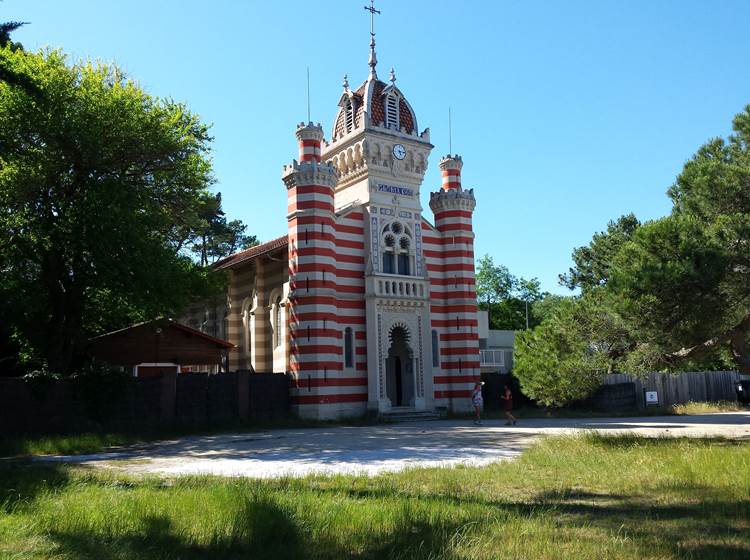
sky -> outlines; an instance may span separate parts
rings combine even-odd
[[[665,194],[687,159],[709,138],[730,134],[732,117],[750,103],[750,75],[748,71],[750,4],[747,0],[696,1],[648,0],[533,1],[377,0],[376,32],[379,76],[385,80],[393,65],[398,85],[416,112],[420,131],[429,126],[434,147],[420,197],[429,218],[429,192],[440,188],[439,159],[449,151],[448,106],[452,113],[452,147],[464,159],[463,186],[474,188],[477,204],[474,219],[476,257],[487,253],[517,276],[537,277],[546,291],[566,294],[557,277],[571,265],[571,252],[619,216],[632,211],[642,221],[666,215],[672,206]],[[362,0],[279,1],[181,0],[5,0],[0,3],[0,19],[31,22],[12,36],[28,49],[61,48],[74,60],[84,58],[116,63],[151,94],[182,101],[212,127],[215,189],[221,192],[227,217],[240,219],[263,241],[286,233],[286,194],[280,168],[298,155],[294,130],[307,114],[306,70],[309,66],[312,116],[329,137],[345,72],[354,88],[366,79],[370,21]]]

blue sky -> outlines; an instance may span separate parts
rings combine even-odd
[[[447,107],[453,107],[453,149],[464,157],[463,185],[474,188],[478,203],[475,215],[476,256],[488,253],[517,275],[538,277],[547,291],[565,293],[556,276],[568,269],[572,248],[586,243],[612,219],[631,211],[645,221],[668,213],[670,205],[664,193],[691,154],[710,137],[729,134],[732,117],[750,102],[750,74],[748,70],[750,3],[744,0],[712,2],[611,0],[551,2],[511,1],[379,0],[376,25],[380,76],[385,79],[394,65],[400,87],[416,111],[420,130],[429,126],[435,147],[422,191],[423,206],[440,184],[437,162],[448,150]],[[367,75],[369,19],[362,0],[300,1],[158,0],[99,1],[89,0],[6,0],[0,4],[0,19],[32,22],[13,36],[28,48],[61,47],[72,56],[116,62],[152,94],[181,100],[213,126],[215,174],[228,216],[244,220],[263,241],[285,233],[286,192],[280,179],[281,166],[296,156],[295,125],[306,118],[306,67],[310,66],[312,114],[329,136],[344,72],[357,86]]]

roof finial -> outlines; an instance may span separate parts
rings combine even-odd
[[[394,68],[392,67],[390,71],[390,80],[391,84],[395,85],[396,77]]]
[[[370,46],[370,54],[368,63],[371,69],[370,72],[370,78],[374,79],[377,78],[376,70],[377,60],[375,49],[374,15],[382,13],[374,8],[374,0],[370,0],[371,4],[370,6],[364,6],[364,9],[370,12],[371,16],[371,29],[370,33],[371,37]]]
[[[308,123],[311,122],[310,96],[310,78],[309,65],[307,68],[307,111]]]
[[[348,91],[349,89],[348,75],[346,73],[344,76],[342,85],[345,91]]]
[[[451,108],[449,105],[448,110],[448,118],[449,140],[449,155],[452,154],[452,123]]]

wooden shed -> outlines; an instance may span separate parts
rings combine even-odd
[[[189,371],[195,368],[218,371],[226,371],[227,353],[235,345],[167,318],[162,318],[137,324],[89,339],[86,353],[93,358],[107,363],[111,365],[132,368],[135,376],[148,377],[167,372],[180,372]]]

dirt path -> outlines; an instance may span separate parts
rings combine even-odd
[[[650,436],[750,438],[750,412],[691,416],[578,419],[523,419],[516,427],[506,427],[501,420],[488,421],[482,426],[475,426],[469,421],[456,420],[357,427],[340,427],[280,430],[253,433],[192,437],[132,447],[121,451],[94,455],[38,458],[49,461],[67,461],[118,469],[131,473],[190,474],[213,474],[229,476],[267,477],[346,473],[375,474],[412,467],[449,466],[458,464],[481,465],[517,456],[540,435],[573,433],[582,430],[594,430],[606,433],[634,433]]]

